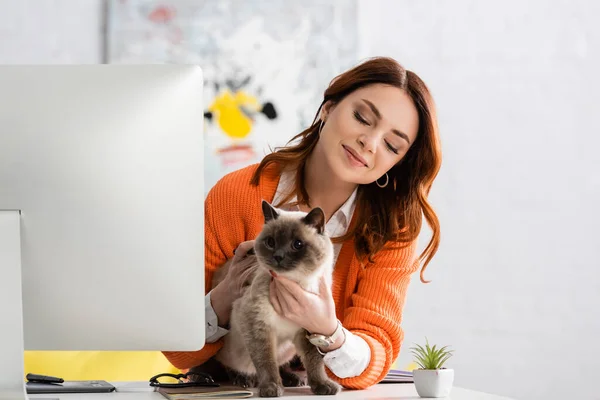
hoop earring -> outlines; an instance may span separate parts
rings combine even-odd
[[[389,181],[389,177],[387,173],[387,171],[385,175],[386,179],[385,184],[383,184],[383,185],[378,182],[378,179],[375,181],[377,185],[381,188],[385,188],[388,185]]]

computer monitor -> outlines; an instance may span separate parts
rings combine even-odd
[[[0,71],[0,303],[2,326],[0,333],[0,391],[23,381],[23,350],[199,350],[205,344],[204,281],[203,73],[197,65],[95,65],[1,66]]]

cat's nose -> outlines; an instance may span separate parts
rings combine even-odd
[[[285,254],[284,253],[283,251],[279,249],[280,250],[276,250],[273,255],[273,258],[279,265],[283,259]]]

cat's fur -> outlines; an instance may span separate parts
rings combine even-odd
[[[271,276],[270,270],[297,282],[306,290],[317,293],[321,276],[325,275],[327,285],[331,285],[333,262],[333,245],[324,232],[325,216],[319,207],[308,213],[275,209],[268,202],[262,201],[265,224],[254,245],[254,254],[248,257],[256,257],[256,267],[249,269],[245,281],[246,287],[241,297],[233,303],[229,332],[224,338],[224,345],[214,358],[224,366],[237,373],[237,384],[248,386],[258,385],[260,397],[274,397],[283,395],[283,386],[298,386],[303,383],[297,376],[283,368],[297,353],[307,372],[308,384],[314,394],[329,395],[338,393],[341,387],[326,376],[323,358],[306,337],[307,333],[303,328],[277,315],[269,300]],[[226,275],[228,265],[224,265],[212,282],[213,288]]]

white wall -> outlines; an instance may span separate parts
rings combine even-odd
[[[452,345],[457,352],[451,363],[459,385],[525,399],[600,399],[600,393],[594,390],[597,360],[600,355],[600,209],[600,124],[597,111],[600,100],[600,29],[597,24],[600,3],[589,1],[457,1],[407,0],[388,2],[377,0],[364,7],[365,32],[370,54],[391,55],[422,75],[433,91],[438,104],[445,161],[433,194],[433,202],[440,215],[443,239],[439,254],[426,273],[433,282],[425,286],[415,277],[411,287],[403,325],[407,334],[400,366],[409,361],[408,346],[427,335],[433,342]]]
[[[448,365],[456,369],[456,385],[524,399],[600,399],[593,387],[597,359],[600,354],[600,278],[600,237],[595,230],[600,226],[600,156],[600,129],[596,109],[600,101],[600,83],[594,72],[600,70],[599,45],[600,30],[594,23],[600,12],[600,3],[591,1],[503,1],[361,0],[362,55],[391,55],[421,75],[431,87],[438,105],[445,162],[431,197],[442,224],[442,246],[425,275],[434,282],[424,286],[416,277],[411,287],[403,324],[406,336],[399,366],[410,362],[409,346],[427,335],[432,342],[451,345],[457,352]],[[102,39],[102,0],[0,0],[0,63],[101,63]]]
[[[40,63],[63,64],[89,64],[100,63],[102,59],[103,38],[102,34],[103,24],[102,9],[104,4],[102,0],[0,0],[0,64]]]

